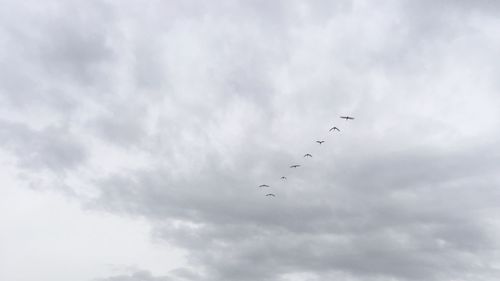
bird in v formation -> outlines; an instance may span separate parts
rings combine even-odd
[[[341,116],[339,117],[346,120],[346,121],[350,120],[354,120],[355,118],[354,117],[346,116]]]
[[[349,116],[340,116],[341,119],[345,119],[346,121],[350,120],[354,120],[356,118]],[[334,126],[328,131],[339,131],[340,133],[340,129],[338,127]],[[302,165],[296,164],[292,165],[291,164],[290,168],[297,168],[301,166]],[[320,144],[320,145],[326,141],[322,140],[317,140],[316,143]],[[268,196],[275,197],[276,195],[272,193],[269,193],[264,196]],[[263,185],[259,185],[259,187],[269,187],[269,185],[265,184],[261,184]],[[303,156],[304,157],[312,157],[312,155],[308,153]],[[284,176],[281,177],[282,180],[286,180],[288,178]]]

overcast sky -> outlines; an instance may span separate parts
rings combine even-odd
[[[0,267],[0,280],[33,281],[306,281],[334,280],[357,281],[492,281],[500,278],[500,2],[484,0],[400,1],[396,0],[234,1],[126,1],[0,0]],[[355,116],[355,120],[343,121],[341,115]],[[327,131],[336,125],[341,132]]]

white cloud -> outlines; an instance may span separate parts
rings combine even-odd
[[[148,269],[156,274],[162,274],[185,263],[183,252],[160,241],[153,242],[150,238],[150,223],[139,218],[120,217],[90,210],[81,209],[75,201],[53,192],[42,192],[30,189],[22,182],[12,177],[15,172],[12,168],[1,171],[2,185],[2,195],[0,201],[0,220],[4,223],[0,224],[0,260],[2,265],[0,269],[0,279],[25,281],[38,280],[64,280],[87,281],[103,275],[112,275],[118,272],[127,272],[136,268]]]

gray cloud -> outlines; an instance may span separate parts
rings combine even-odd
[[[490,257],[493,237],[483,229],[481,220],[473,214],[484,208],[495,208],[495,198],[499,195],[492,183],[475,187],[468,181],[460,182],[477,172],[458,170],[460,177],[453,173],[438,181],[434,175],[443,175],[443,171],[434,168],[412,180],[398,178],[413,168],[400,165],[391,165],[393,173],[381,175],[379,169],[362,170],[363,176],[347,176],[352,182],[308,182],[308,191],[292,184],[285,185],[286,191],[279,191],[278,202],[264,202],[255,191],[249,193],[251,179],[238,183],[232,175],[210,169],[210,173],[217,173],[215,177],[199,175],[199,181],[190,186],[186,183],[172,183],[166,178],[154,178],[168,171],[147,172],[134,179],[124,179],[114,184],[108,183],[100,198],[102,206],[120,211],[129,211],[161,220],[170,218],[184,222],[177,225],[163,224],[154,235],[190,249],[198,249],[192,257],[209,270],[214,280],[230,280],[236,278],[241,280],[270,279],[290,271],[325,273],[339,271],[366,278],[381,276],[417,280],[423,278],[440,280],[442,272],[451,272],[457,278],[465,272],[453,273],[460,268],[475,272],[488,272],[488,266],[470,264],[486,263],[488,259],[476,260],[480,257]],[[456,163],[452,156],[438,161],[422,161],[439,166]],[[372,179],[380,175],[386,186],[380,186]],[[430,182],[418,183],[420,176],[428,177]],[[477,194],[477,187],[484,192],[485,197]],[[323,200],[311,197],[306,193],[311,193]],[[136,186],[123,186],[134,181]],[[380,171],[388,170],[382,165]],[[417,183],[415,187],[407,184]]]
[[[87,153],[84,146],[66,128],[56,127],[50,127],[39,130],[32,129],[21,123],[13,122],[2,120],[0,123],[0,145],[17,156],[20,165],[31,170],[39,170],[47,169],[54,170],[59,173],[72,169],[81,164],[86,160]]]
[[[201,280],[199,275],[189,269],[185,268],[177,268],[169,272],[168,276],[155,276],[149,271],[145,270],[141,270],[128,274],[112,276],[111,277],[95,279],[94,281],[174,281],[197,280]]]
[[[96,1],[78,5],[55,2],[54,11],[38,7],[30,13],[11,4],[17,14],[34,16],[18,27],[12,17],[3,20],[8,50],[15,55],[1,57],[12,69],[2,74],[1,97],[13,108],[28,116],[0,123],[1,145],[15,155],[24,169],[64,171],[93,187],[98,195],[82,198],[82,205],[120,215],[145,217],[153,226],[153,239],[187,250],[188,267],[157,278],[148,271],[99,279],[103,281],[164,280],[436,280],[493,280],[498,273],[498,182],[499,155],[496,150],[498,139],[498,64],[494,62],[499,43],[492,31],[497,29],[498,6],[490,1],[384,1],[376,4],[363,1],[313,1],[307,4],[297,1],[247,1],[237,5],[228,0],[209,5],[199,1],[140,3],[129,0],[119,4]],[[100,145],[132,158],[128,168],[108,168]],[[38,110],[50,113],[45,129],[32,129],[30,122],[37,118]],[[277,197],[267,199],[257,185],[267,182]],[[90,172],[85,178],[70,170],[80,165]],[[337,116],[351,113],[357,119],[346,123]],[[336,135],[327,131],[334,124],[342,130]],[[304,167],[292,171],[287,166],[300,162]],[[320,146],[313,142],[319,138],[327,141]],[[303,159],[304,152],[313,154],[312,159]],[[84,146],[75,136],[85,136]],[[283,174],[289,178],[285,183],[279,179]]]
[[[97,279],[94,281],[169,281],[174,280],[168,277],[156,277],[152,275],[149,271],[138,271],[128,275],[119,275],[106,278],[103,278]]]

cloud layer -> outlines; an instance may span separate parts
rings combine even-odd
[[[106,1],[69,2],[52,1],[22,5],[9,2],[0,14],[2,45],[0,81],[1,112],[0,139],[1,150],[11,155],[23,180],[39,183],[40,176],[45,188],[56,188],[78,199],[84,207],[121,215],[146,218],[153,227],[152,239],[187,251],[187,265],[163,277],[147,271],[95,277],[103,281],[162,280],[349,280],[494,280],[500,273],[498,208],[500,155],[498,148],[499,65],[496,61],[500,44],[498,36],[500,6],[491,1],[336,1],[271,1],[220,2],[184,1],[121,2],[117,4]],[[338,117],[345,114],[357,117],[347,122]],[[264,182],[272,187],[263,190],[256,187]],[[342,132],[327,132],[335,124]],[[276,199],[263,196],[267,192],[276,193]],[[303,166],[293,170],[288,167],[297,163]],[[303,159],[305,153],[312,153],[312,159]],[[315,140],[327,141],[319,146]]]

